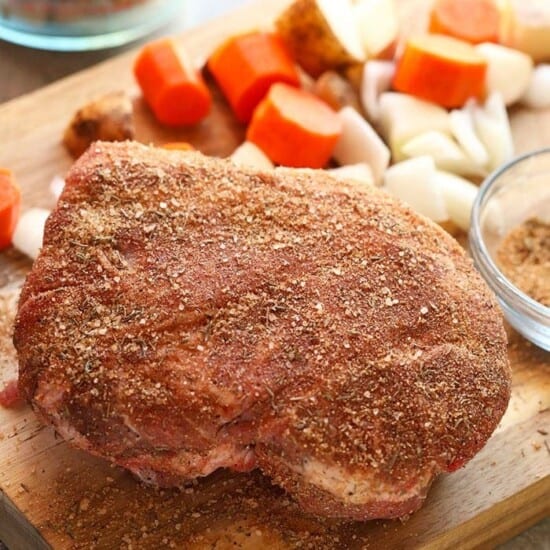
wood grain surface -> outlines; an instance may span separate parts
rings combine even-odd
[[[180,491],[158,490],[138,484],[128,473],[74,449],[37,421],[30,409],[0,410],[0,535],[13,550],[32,548],[236,548],[471,548],[495,546],[550,513],[550,354],[531,345],[510,330],[510,357],[513,367],[513,396],[505,418],[484,449],[461,471],[438,478],[423,508],[406,521],[381,521],[357,523],[326,520],[301,513],[294,502],[259,473],[237,474],[220,471]],[[192,130],[168,130],[158,127],[138,96],[130,69],[133,53],[128,53],[0,107],[0,164],[13,168],[22,187],[24,206],[53,207],[46,188],[53,174],[63,174],[71,162],[58,140],[73,111],[84,102],[115,87],[134,93],[138,139],[147,142],[189,140],[205,153],[225,156],[242,140],[243,131],[230,114],[222,98],[217,96],[213,113],[204,124]],[[225,37],[237,31],[267,26],[287,0],[269,0],[184,35],[182,39],[198,63]],[[31,263],[11,249],[0,256],[0,381],[15,375],[15,357],[9,341],[17,287]],[[513,131],[518,152],[550,144],[550,112],[513,111]],[[403,21],[421,26],[424,0],[401,0]]]

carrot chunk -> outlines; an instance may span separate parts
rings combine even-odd
[[[192,65],[188,56],[183,47],[171,39],[162,39],[146,45],[139,54],[134,65],[134,74],[142,91],[144,97],[159,122],[172,126],[189,125],[196,124],[208,114],[211,106],[211,95],[199,72]]]
[[[299,77],[294,64],[280,37],[274,34],[255,32],[233,37],[220,46],[209,59],[208,67],[227,99],[239,121],[246,123],[250,121],[253,111],[275,82],[283,82],[299,87]]]
[[[6,169],[0,168],[0,250],[10,246],[15,227],[19,218],[21,202],[20,190],[11,171]]]
[[[437,0],[430,13],[429,32],[448,35],[475,44],[486,42],[498,42],[500,21],[500,14],[493,0]]]
[[[272,86],[264,100],[260,103],[254,112],[247,134],[247,139],[257,145],[274,162],[285,166],[298,167],[321,168],[327,164],[342,130],[341,120],[331,108],[311,93],[282,83],[277,83]]]
[[[466,42],[447,36],[435,34],[427,34],[412,38],[407,41],[402,55],[397,64],[393,85],[396,90],[436,103],[447,108],[461,107],[470,97],[482,99],[485,93],[485,76],[487,68],[487,61],[473,46]]]
[[[195,149],[192,145],[187,142],[167,142],[169,143],[165,143],[160,147],[162,148],[170,150],[190,151],[194,151]]]

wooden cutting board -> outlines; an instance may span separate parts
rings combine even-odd
[[[287,496],[258,473],[238,474],[218,472],[191,485],[183,491],[157,490],[138,484],[128,473],[71,448],[50,429],[40,425],[29,408],[0,411],[0,536],[13,550],[35,548],[213,548],[469,548],[492,545],[505,540],[550,513],[550,356],[510,331],[510,356],[514,373],[512,401],[500,427],[482,451],[460,472],[437,479],[423,508],[407,521],[381,521],[354,523],[326,520],[303,514]],[[75,75],[32,94],[0,106],[0,165],[13,168],[22,187],[24,206],[53,207],[46,188],[53,175],[63,174],[71,162],[58,140],[73,110],[96,95],[119,88],[138,94],[129,71],[134,54],[127,54]],[[138,139],[148,142],[190,141],[207,154],[226,155],[242,140],[243,130],[234,120],[221,97],[216,96],[214,112],[204,124],[194,130],[166,130],[158,127],[139,98],[135,100]],[[268,25],[288,0],[265,0],[181,37],[198,62],[225,37],[239,31]],[[9,340],[13,310],[14,291],[31,264],[12,250],[0,254],[0,381],[14,375],[15,359]],[[511,119],[518,152],[550,144],[550,112],[514,111]],[[423,26],[427,0],[400,0],[401,14],[407,25]]]

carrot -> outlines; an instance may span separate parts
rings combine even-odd
[[[341,120],[331,108],[311,93],[282,83],[277,83],[272,86],[264,100],[259,104],[255,111],[247,133],[247,139],[260,147],[273,162],[287,166],[298,167],[321,168],[328,162],[342,130]]]
[[[246,123],[250,121],[254,109],[267,93],[271,85],[276,82],[283,82],[299,87],[299,77],[294,63],[279,36],[268,33],[255,32],[233,37],[220,46],[209,59],[208,67],[227,99],[239,121]]]
[[[475,44],[486,42],[498,42],[499,36],[500,14],[493,0],[437,0],[430,13],[429,32],[448,35]]]
[[[186,142],[169,142],[162,145],[161,144],[161,148],[171,150],[190,151],[194,151],[195,149],[192,145]]]
[[[10,246],[17,221],[19,217],[21,201],[20,192],[19,188],[11,171],[6,169],[0,168],[0,250]]]
[[[211,95],[199,72],[192,65],[183,47],[171,39],[162,39],[146,45],[139,54],[134,65],[134,73],[145,99],[159,122],[172,126],[189,125],[197,123],[208,114],[212,102]]]
[[[447,108],[461,107],[469,97],[483,98],[485,91],[485,76],[487,68],[487,61],[473,46],[466,42],[447,36],[435,34],[427,34],[412,38],[407,41],[402,55],[397,63],[393,86],[396,90],[439,104]]]

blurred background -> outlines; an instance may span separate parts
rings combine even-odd
[[[41,87],[53,81],[85,68],[130,49],[157,36],[180,33],[189,28],[196,26],[209,19],[217,17],[241,4],[245,4],[248,0],[180,0],[181,10],[176,17],[165,26],[153,33],[137,41],[122,47],[94,51],[80,52],[51,52],[23,47],[0,40],[0,103]]]

